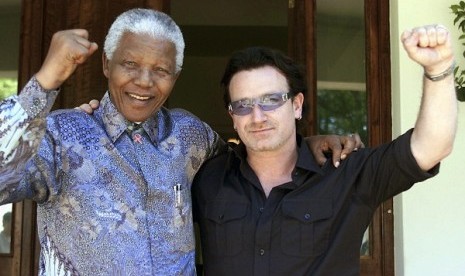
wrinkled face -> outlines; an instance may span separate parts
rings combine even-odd
[[[239,136],[247,148],[248,153],[254,152],[277,151],[275,150],[294,148],[296,140],[295,139],[296,132],[295,119],[301,116],[303,100],[303,96],[301,92],[292,99],[290,98],[282,105],[273,110],[265,111],[255,103],[251,113],[246,115],[237,115],[230,112],[234,125],[237,130]],[[281,92],[289,92],[289,88],[285,76],[278,70],[270,66],[266,66],[248,71],[241,71],[235,74],[232,78],[229,85],[230,97],[232,102],[245,99],[254,99],[269,94]]]
[[[103,58],[103,67],[104,75],[107,77],[111,100],[121,114],[128,120],[132,122],[140,122],[144,121],[156,112],[163,104],[170,94],[177,78],[178,74],[175,74],[175,60],[176,52],[174,44],[166,40],[155,39],[147,35],[141,35],[130,33],[125,33],[122,37],[117,48],[114,53],[112,59],[108,60],[104,53]]]

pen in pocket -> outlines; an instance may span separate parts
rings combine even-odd
[[[182,188],[181,184],[177,184],[173,186],[174,192],[175,207],[181,207],[182,205],[182,197],[181,192],[182,194]]]

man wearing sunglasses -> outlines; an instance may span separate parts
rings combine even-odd
[[[375,148],[366,148],[352,154],[337,168],[328,163],[320,168],[312,157],[307,146],[296,132],[295,122],[302,117],[304,99],[307,89],[304,77],[297,64],[279,52],[265,48],[249,48],[235,53],[227,65],[222,81],[225,103],[241,141],[234,149],[207,161],[196,176],[193,185],[194,217],[199,222],[205,273],[211,275],[360,275],[359,260],[362,237],[378,205],[385,200],[438,173],[439,162],[451,152],[456,131],[457,109],[453,78],[454,58],[448,31],[441,26],[434,25],[417,28],[402,34],[402,42],[410,58],[425,68],[422,106],[415,127],[391,142]]]

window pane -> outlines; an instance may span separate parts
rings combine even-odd
[[[345,134],[357,132],[365,143],[368,141],[366,93],[365,48],[364,0],[316,0],[316,12],[317,90],[317,117],[319,134]],[[370,255],[369,228],[364,235],[361,247],[361,255]]]
[[[12,227],[12,204],[8,204],[0,206],[0,254],[7,254],[11,252],[11,243],[12,231],[11,233]]]

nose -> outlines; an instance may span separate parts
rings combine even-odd
[[[262,122],[267,120],[266,114],[265,113],[262,109],[258,104],[254,104],[253,107],[251,115],[252,115],[252,120],[255,122]]]
[[[135,79],[135,84],[142,87],[152,87],[154,83],[153,81],[152,72],[151,70],[145,69],[143,68],[138,70],[138,73]]]

